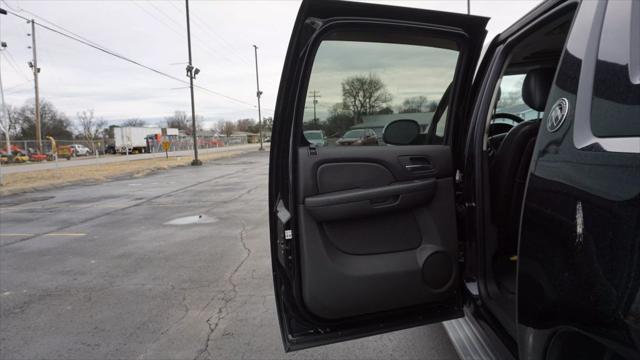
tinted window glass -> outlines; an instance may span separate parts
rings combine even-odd
[[[631,137],[640,136],[640,70],[638,55],[640,27],[640,2],[628,0],[608,1],[602,30],[594,80],[593,96],[591,114],[591,127],[594,135],[600,137]]]
[[[384,145],[382,133],[385,126],[393,120],[410,119],[417,121],[423,133],[428,133],[434,113],[448,86],[453,80],[458,58],[455,44],[442,41],[436,46],[344,40],[324,40],[317,52],[310,77],[303,120],[306,139],[312,142],[310,130],[323,131],[327,139],[322,145],[335,146]],[[443,117],[438,123],[436,136],[443,136],[447,118]]]

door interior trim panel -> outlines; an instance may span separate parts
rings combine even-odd
[[[413,146],[343,147],[319,148],[312,154],[303,146],[298,153],[298,195],[299,240],[302,302],[312,314],[327,321],[428,303],[441,304],[456,297],[457,259],[457,241],[451,154],[449,147],[437,145]],[[415,159],[428,170],[415,172],[411,159]]]

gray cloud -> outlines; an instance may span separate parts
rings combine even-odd
[[[261,85],[266,116],[270,115],[275,103],[282,67],[292,28],[299,5],[299,1],[191,1],[194,64],[202,69],[197,84],[252,104],[256,103],[252,43],[259,46]],[[37,35],[42,95],[71,117],[83,109],[95,108],[96,115],[114,121],[129,117],[161,118],[176,111],[189,109],[188,90],[170,90],[183,85],[117,59],[43,29],[37,29]],[[170,65],[186,62],[184,1],[43,1],[7,0],[8,5],[23,16],[32,17],[31,12],[117,52],[185,80],[184,64]],[[33,90],[26,81],[32,77],[26,63],[31,59],[30,40],[26,35],[31,27],[23,20],[10,15],[0,17],[0,38],[8,44],[8,51],[0,60],[4,85],[8,90],[5,98],[9,104],[20,105],[33,98]],[[494,16],[489,25],[490,38],[539,2],[472,1],[472,13]],[[235,119],[245,117],[257,118],[257,110],[251,105],[240,104],[197,90],[196,111],[209,119]],[[466,12],[466,1],[433,2],[429,1],[385,1],[392,4],[460,12]],[[413,91],[398,88],[396,93],[409,96]],[[9,53],[15,61],[15,69],[7,62]],[[400,52],[397,61],[405,63]]]

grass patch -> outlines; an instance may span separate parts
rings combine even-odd
[[[81,166],[8,174],[3,174],[0,189],[0,195],[4,196],[17,193],[46,189],[79,183],[100,182],[127,176],[138,177],[144,176],[156,171],[165,170],[170,168],[189,165],[192,160],[191,156],[147,159],[126,161],[103,164],[89,164]],[[204,162],[237,156],[247,151],[227,151],[202,154],[198,157]]]

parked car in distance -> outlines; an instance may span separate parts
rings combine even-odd
[[[376,134],[374,130],[370,129],[355,129],[347,131],[341,138],[339,138],[336,142],[337,145],[344,146],[357,146],[374,145],[378,145],[378,139]]]
[[[304,135],[308,142],[317,146],[326,146],[327,144],[327,139],[325,134],[323,130],[307,130],[309,131],[304,131]]]
[[[87,156],[92,154],[92,150],[87,147],[81,144],[72,144],[70,145],[69,145],[73,150],[75,156]]]

